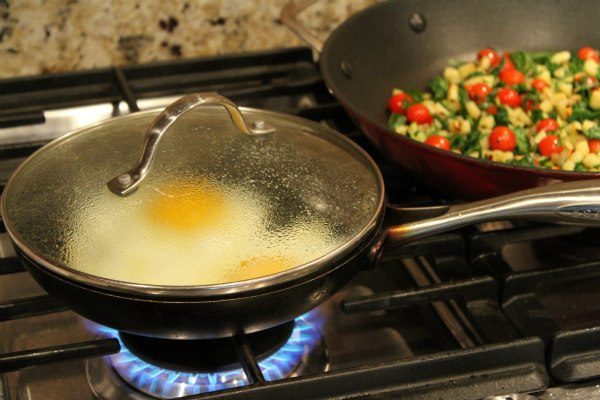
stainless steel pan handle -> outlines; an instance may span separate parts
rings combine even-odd
[[[389,245],[399,245],[426,236],[440,233],[472,224],[505,219],[526,219],[556,223],[596,227],[600,227],[600,180],[586,180],[581,181],[562,183],[521,191],[507,195],[465,204],[449,206],[446,212],[442,209],[436,207],[434,217],[390,227],[386,230],[381,244],[385,247]],[[421,214],[422,209],[407,209],[395,210],[408,221],[413,220]]]
[[[318,0],[290,0],[283,8],[280,15],[281,21],[301,39],[305,41],[315,52],[319,54],[322,52],[323,42],[315,35],[311,32],[301,23],[297,19],[298,15],[307,8],[316,2]]]

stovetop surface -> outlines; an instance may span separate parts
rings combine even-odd
[[[593,378],[600,376],[600,304],[596,288],[600,282],[600,259],[595,232],[572,227],[502,222],[467,228],[440,236],[424,239],[387,253],[378,267],[357,274],[351,283],[319,308],[325,316],[323,343],[328,355],[324,374],[312,371],[292,379],[203,395],[198,398],[324,398],[359,397],[428,399],[449,398],[477,399],[516,392],[534,392],[537,398],[589,398],[600,392]],[[167,104],[178,95],[195,91],[217,90],[242,105],[273,109],[320,121],[346,134],[370,152],[382,170],[390,202],[407,206],[430,205],[457,202],[413,181],[377,154],[327,91],[307,48],[250,55],[197,60],[0,82],[0,185],[4,183],[14,168],[34,150],[63,132],[106,117]],[[0,230],[0,355],[97,339],[82,318],[54,303],[17,264],[6,233]],[[95,398],[88,382],[84,358],[26,368],[1,375],[0,399],[78,399]],[[125,385],[112,398],[146,398]]]

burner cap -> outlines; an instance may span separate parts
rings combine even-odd
[[[239,360],[232,338],[201,340],[169,340],[135,335],[123,332],[118,332],[123,343],[134,355],[147,362],[161,367],[179,371],[193,372],[230,370],[239,366]],[[247,335],[248,341],[257,359],[263,359],[274,353],[288,341],[294,326],[294,320],[276,327]]]

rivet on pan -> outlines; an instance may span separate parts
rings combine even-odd
[[[347,78],[351,79],[352,77],[352,69],[351,65],[347,62],[343,60],[340,63],[340,67],[343,73]]]
[[[416,33],[422,33],[426,28],[426,21],[425,16],[419,13],[413,13],[409,18],[409,25],[412,30]]]
[[[130,184],[132,179],[131,180],[131,176],[128,174],[120,174],[117,179],[118,181],[121,185],[126,186]]]
[[[256,129],[264,129],[265,127],[265,122],[262,120],[258,120],[253,122],[253,128]]]

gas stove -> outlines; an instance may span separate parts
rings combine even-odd
[[[596,398],[600,393],[595,377],[600,377],[600,253],[600,233],[576,227],[500,222],[475,226],[417,241],[385,254],[380,264],[357,275],[344,289],[317,308],[287,324],[267,331],[210,341],[174,342],[132,336],[86,321],[43,292],[18,263],[4,230],[0,226],[0,400],[25,399],[146,399],[159,398],[242,399],[286,398],[327,399],[357,397],[421,399],[511,399]],[[0,184],[2,188],[14,168],[40,146],[70,129],[129,112],[164,106],[185,93],[215,90],[242,105],[281,111],[322,122],[349,136],[371,154],[382,170],[390,202],[404,206],[425,206],[457,202],[415,182],[377,154],[326,89],[308,48],[283,50],[0,81]]]

